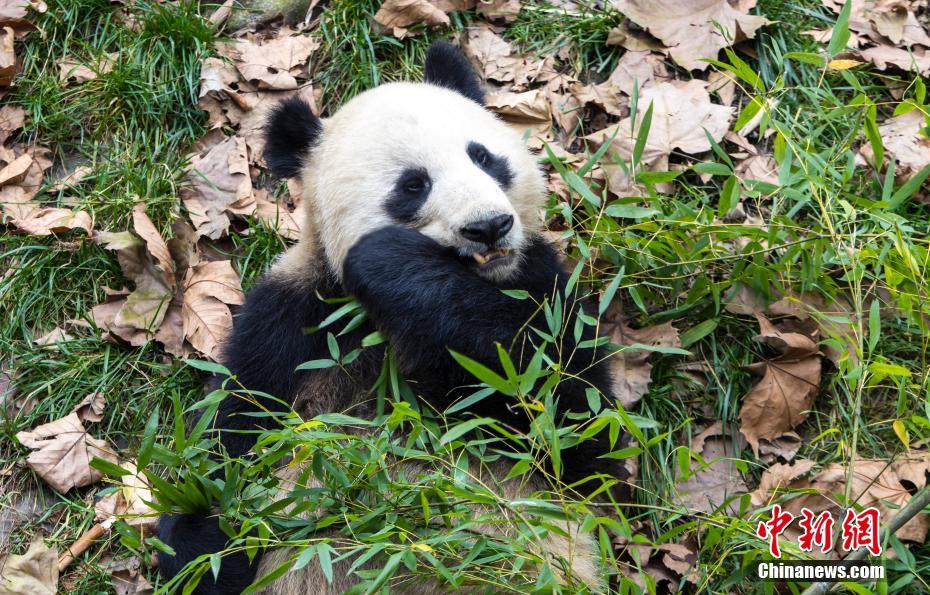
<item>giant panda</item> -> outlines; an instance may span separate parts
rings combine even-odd
[[[476,382],[449,354],[454,351],[499,370],[498,344],[507,348],[516,362],[522,361],[533,338],[529,328],[541,318],[537,304],[565,290],[568,277],[563,261],[541,233],[546,192],[538,163],[518,133],[485,108],[482,85],[461,50],[446,42],[436,42],[427,51],[423,82],[389,82],[359,95],[323,120],[299,99],[286,100],[273,110],[266,128],[265,159],[276,176],[301,178],[306,219],[301,237],[254,286],[237,316],[222,361],[244,387],[283,399],[305,419],[327,412],[351,411],[356,416],[373,415],[369,391],[384,359],[384,349],[366,348],[345,374],[335,369],[294,371],[303,362],[328,356],[323,333],[307,333],[336,309],[326,298],[349,295],[357,299],[369,316],[362,326],[342,337],[347,352],[375,329],[385,335],[405,377],[429,407],[441,411],[462,395],[459,388]],[[613,397],[606,354],[592,327],[586,327],[580,342],[568,331],[555,348],[568,356],[558,394],[558,415],[588,411],[587,390],[594,387],[607,402]],[[159,537],[174,550],[176,556],[159,555],[160,572],[168,579],[197,557],[223,550],[228,540],[209,510],[199,514],[165,515],[159,521]],[[593,538],[570,523],[563,534],[545,537],[541,554],[569,560],[565,579],[589,592],[603,591],[606,583]],[[195,594],[236,593],[288,558],[288,551],[268,550],[251,565],[242,553],[224,555],[218,578],[206,572]],[[268,419],[252,415],[257,404],[231,395],[221,403],[214,423],[224,449],[232,457],[248,457],[257,429]],[[597,437],[563,453],[565,484],[596,474],[626,480],[616,461],[599,457],[608,450],[606,438]],[[315,563],[280,578],[266,591],[283,595],[342,593],[354,583],[346,562],[330,585]],[[526,414],[513,408],[502,394],[476,403],[468,413],[496,418],[516,428],[527,428]],[[506,497],[516,498],[548,490],[544,477],[533,477],[502,484]],[[394,593],[431,593],[448,589],[440,585],[398,582]],[[568,296],[566,313],[583,307]],[[518,299],[513,289],[525,291],[533,299]],[[503,477],[509,469],[504,465],[490,471]],[[269,400],[261,406],[280,408]]]

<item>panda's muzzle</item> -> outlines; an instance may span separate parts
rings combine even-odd
[[[510,248],[499,246],[500,242],[512,229],[514,221],[514,216],[507,214],[503,214],[470,223],[460,228],[459,232],[466,239],[476,243],[483,244],[488,248],[473,253],[472,256],[479,266],[483,268],[499,261],[510,259]]]

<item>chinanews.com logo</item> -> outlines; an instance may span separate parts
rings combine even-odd
[[[884,566],[863,560],[780,560],[782,556],[780,540],[796,520],[802,532],[796,539],[800,551],[816,554],[830,554],[837,544],[848,555],[862,549],[873,556],[880,556],[883,550],[880,540],[880,512],[872,506],[859,512],[849,508],[844,514],[837,532],[836,527],[837,520],[829,510],[817,513],[803,507],[799,517],[775,504],[769,520],[759,522],[756,529],[757,536],[768,541],[770,554],[778,560],[757,562],[756,575],[759,579],[774,581],[783,580],[828,581],[861,580],[884,580]]]

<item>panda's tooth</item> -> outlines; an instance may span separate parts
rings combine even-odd
[[[488,257],[480,253],[474,253],[473,256],[478,263],[480,264],[484,264],[488,261]]]

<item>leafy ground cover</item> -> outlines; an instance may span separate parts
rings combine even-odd
[[[779,585],[752,581],[751,563],[771,555],[757,528],[776,504],[793,513],[876,506],[886,521],[926,486],[930,460],[930,372],[927,363],[930,122],[924,77],[930,72],[930,10],[922,0],[875,4],[834,0],[682,2],[410,2],[346,0],[319,3],[306,21],[245,32],[223,29],[227,6],[179,2],[56,1],[0,4],[3,29],[0,198],[5,228],[0,244],[0,398],[4,439],[0,445],[0,545],[6,577],[28,560],[47,572],[19,592],[140,593],[159,583],[152,562],[162,545],[151,535],[154,510],[185,510],[213,497],[244,548],[284,543],[298,547],[290,564],[328,567],[342,556],[381,556],[384,565],[362,577],[361,593],[387,589],[403,574],[485,582],[494,591],[578,592],[579,587],[558,586],[559,560],[538,560],[531,544],[570,516],[596,534],[616,591],[771,592]],[[204,425],[223,390],[204,396],[205,372],[223,372],[211,362],[250,283],[300,234],[300,189],[264,173],[259,133],[265,109],[282,97],[299,93],[326,114],[360,91],[385,81],[419,77],[426,46],[439,38],[456,38],[490,86],[488,104],[538,148],[549,181],[548,232],[572,263],[578,291],[593,294],[602,328],[621,349],[614,357],[620,404],[593,402],[590,418],[560,421],[544,415],[559,373],[544,367],[497,376],[476,368],[476,400],[496,390],[520,400],[537,422],[530,436],[505,438],[536,456],[520,456],[501,446],[505,430],[463,414],[466,403],[445,412],[419,412],[388,361],[375,395],[384,401],[385,419],[364,439],[340,431],[365,422],[334,414],[307,424],[288,416],[263,438],[257,464],[207,458],[213,445]],[[629,503],[581,503],[554,477],[552,491],[531,502],[510,503],[465,473],[466,461],[512,458],[514,476],[536,469],[542,456],[558,459],[558,441],[582,440],[598,428],[632,437],[612,454],[634,472]],[[887,581],[840,586],[854,592],[916,593],[930,590],[929,518],[922,512],[884,542]],[[273,505],[274,468],[290,456],[310,462],[322,490],[294,492]],[[473,504],[485,506],[488,519],[520,513],[514,539],[476,541],[465,529]],[[437,472],[398,478],[384,453],[436,464]],[[114,515],[89,547],[64,566],[58,555]],[[326,512],[321,520],[296,522],[282,507],[297,502]],[[787,556],[810,559],[797,545],[796,524],[781,542]],[[336,332],[359,314],[349,305],[328,326]],[[313,531],[324,524],[344,530],[341,540],[321,539]],[[184,416],[206,407],[202,424],[184,424]],[[556,307],[548,318],[550,334],[562,331]],[[353,355],[335,352],[323,365],[340,365]],[[227,466],[226,482],[210,479],[215,465]]]

